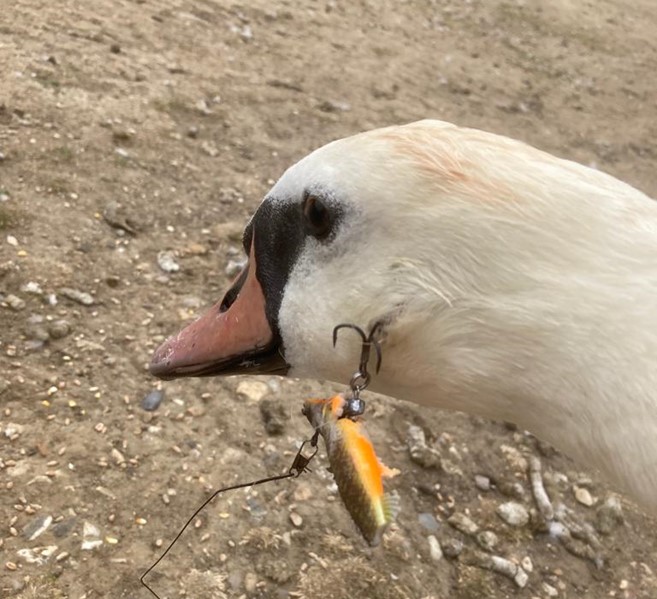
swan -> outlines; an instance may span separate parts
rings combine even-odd
[[[222,300],[202,317],[166,341],[155,352],[149,369],[160,378],[266,372],[346,382],[358,363],[360,341],[345,334],[332,346],[332,329],[343,321],[367,327],[382,323],[383,367],[370,386],[373,390],[428,407],[445,408],[515,423],[589,467],[595,468],[651,512],[657,514],[657,203],[642,192],[600,171],[556,157],[510,138],[433,120],[367,131],[320,147],[288,169],[268,193],[245,228],[243,242],[249,262]]]

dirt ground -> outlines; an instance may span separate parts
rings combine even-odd
[[[147,598],[138,578],[214,487],[284,472],[309,427],[299,412],[303,397],[326,395],[339,387],[314,382],[267,378],[183,380],[159,386],[146,370],[156,344],[222,296],[240,255],[240,230],[267,190],[288,165],[327,141],[373,127],[432,117],[502,133],[612,173],[657,198],[657,4],[652,0],[412,0],[395,2],[320,0],[230,2],[219,0],[16,0],[0,10],[0,596],[24,598]],[[322,452],[303,477],[223,495],[204,511],[149,580],[162,598],[419,598],[657,598],[657,536],[654,523],[623,498],[621,515],[611,490],[598,477],[513,427],[373,396],[368,404],[367,427],[384,461],[403,472],[390,485],[399,493],[402,511],[379,549],[367,549],[340,503]],[[540,458],[549,499],[570,511],[572,539],[566,542],[540,528],[526,466],[531,455]],[[511,527],[495,511],[505,502],[516,502],[531,513],[531,520]],[[411,424],[422,428],[428,445],[412,457],[407,440]],[[489,570],[493,554],[511,560],[517,580]],[[145,411],[141,400],[160,387],[165,395],[157,410]],[[262,414],[273,417],[278,430],[266,430]]]

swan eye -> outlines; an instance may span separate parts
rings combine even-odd
[[[332,220],[330,211],[324,202],[316,196],[308,195],[305,199],[303,205],[303,215],[305,224],[310,234],[317,238],[325,238],[329,233],[332,226]]]

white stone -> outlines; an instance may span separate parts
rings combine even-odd
[[[85,521],[83,525],[83,538],[96,537],[100,537],[100,531],[97,526],[87,521]]]
[[[515,577],[514,576],[514,581],[519,588],[523,588],[527,585],[529,577],[527,573],[520,567],[518,567]]]
[[[173,252],[165,251],[160,251],[157,256],[157,262],[160,269],[167,273],[179,272],[180,266],[176,261]]]
[[[29,293],[35,295],[42,295],[43,291],[39,283],[32,281],[30,281],[21,287],[22,292]]]
[[[20,424],[9,422],[4,430],[4,435],[10,439],[21,434],[24,430],[24,426]]]
[[[583,487],[574,486],[574,493],[576,500],[581,504],[590,507],[595,503],[595,500],[587,489]]]
[[[254,380],[243,380],[238,385],[236,389],[237,394],[243,399],[248,399],[246,400],[257,402],[269,393],[269,387],[265,382]]]
[[[529,521],[529,514],[526,508],[522,505],[516,502],[508,502],[498,506],[496,511],[499,517],[509,525],[518,527],[525,526]]]
[[[475,480],[475,484],[477,488],[483,491],[489,491],[491,486],[491,482],[489,477],[482,475],[475,475],[474,480]]]
[[[443,554],[442,549],[438,540],[434,535],[430,535],[426,538],[428,539],[430,556],[431,560],[437,562],[443,558]]]
[[[100,539],[91,539],[89,540],[84,540],[81,545],[81,550],[84,550],[89,551],[101,546],[102,546],[104,540]]]

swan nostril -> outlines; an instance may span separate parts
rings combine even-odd
[[[233,285],[226,293],[219,306],[219,312],[222,313],[226,312],[236,300],[247,277],[249,265],[247,265],[242,271]]]
[[[239,290],[237,290],[233,286],[225,295],[221,302],[219,309],[219,312],[222,313],[226,312],[234,302],[239,294]]]

